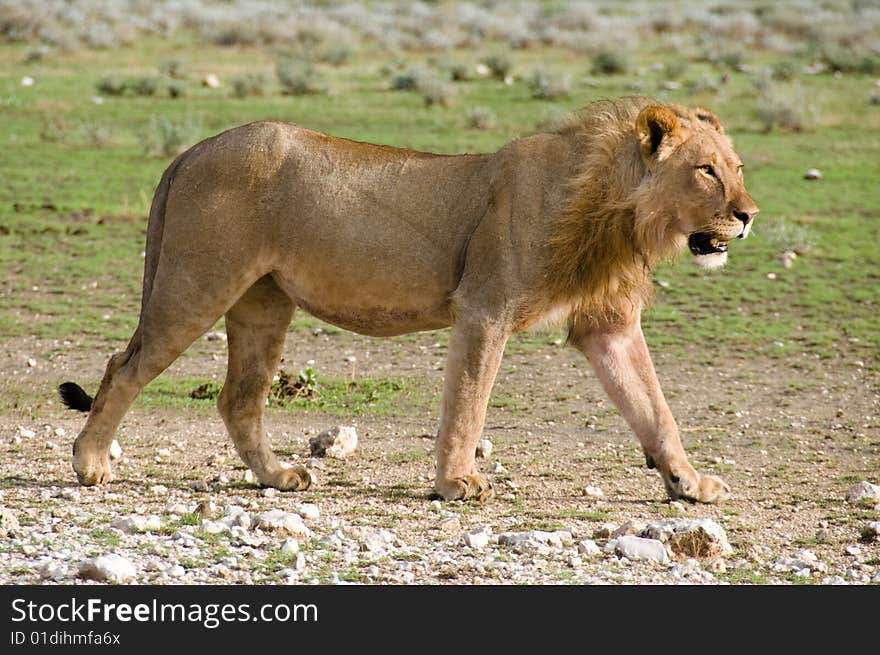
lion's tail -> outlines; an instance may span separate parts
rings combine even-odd
[[[86,393],[80,386],[72,382],[65,382],[58,387],[58,391],[63,404],[70,409],[85,412],[90,411],[93,403],[93,398]]]

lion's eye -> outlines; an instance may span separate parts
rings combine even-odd
[[[711,177],[717,177],[714,168],[710,165],[703,165],[697,167],[701,172]]]

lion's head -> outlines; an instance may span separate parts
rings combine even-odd
[[[602,319],[628,315],[651,300],[650,272],[659,261],[670,258],[689,247],[698,264],[714,269],[726,263],[729,240],[747,235],[758,209],[744,187],[741,161],[716,116],[706,109],[662,104],[648,98],[632,97],[592,103],[558,128],[555,133],[572,140],[582,156],[580,171],[568,182],[568,201],[548,241],[550,253],[545,277],[551,288],[541,290],[549,306],[569,306],[573,312]]]
[[[712,269],[726,264],[728,243],[733,239],[747,237],[758,208],[744,187],[742,170],[744,165],[725,133],[718,118],[707,109],[676,106],[648,105],[639,112],[634,126],[647,173],[638,197],[636,220],[656,222],[658,216],[663,216],[664,236],[676,243],[685,239],[698,264]]]

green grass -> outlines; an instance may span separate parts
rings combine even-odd
[[[477,79],[457,84],[458,94],[452,107],[425,107],[419,94],[388,91],[388,76],[379,71],[387,59],[368,49],[348,65],[320,67],[334,91],[332,99],[322,95],[284,96],[272,84],[264,96],[233,98],[228,87],[205,89],[196,82],[203,73],[217,71],[226,79],[250,71],[273,71],[274,56],[268,49],[211,47],[180,31],[172,39],[144,38],[133,47],[106,51],[81,51],[24,64],[25,44],[0,43],[0,104],[3,116],[0,161],[0,336],[71,340],[67,348],[85,349],[105,344],[122,347],[135,326],[139,309],[146,213],[156,183],[171,158],[148,155],[150,125],[157,119],[191,122],[201,139],[232,126],[263,118],[289,120],[340,136],[445,153],[494,150],[515,137],[531,132],[549,107],[570,110],[597,98],[632,93],[632,84],[642,84],[645,93],[673,101],[707,105],[720,115],[746,163],[747,184],[762,210],[750,240],[732,243],[730,263],[723,272],[707,274],[683,260],[658,268],[655,305],[643,318],[648,341],[654,347],[745,352],[779,359],[803,351],[830,358],[851,352],[875,367],[880,338],[876,291],[880,282],[880,198],[875,185],[880,176],[880,109],[864,101],[874,79],[860,74],[799,76],[797,84],[817,107],[818,121],[809,132],[763,132],[755,111],[758,97],[748,73],[730,72],[730,81],[715,92],[662,89],[667,74],[647,68],[652,62],[687,64],[678,77],[684,82],[719,74],[710,62],[678,62],[657,42],[646,40],[630,55],[628,73],[587,79],[590,60],[560,49],[540,48],[511,52],[514,73],[524,75],[536,66],[572,77],[572,95],[556,103],[533,99],[527,83]],[[98,81],[105,76],[136,77],[151,73],[159,63],[173,58],[187,61],[187,98],[107,96],[100,105],[92,101]],[[355,390],[330,385],[324,411],[384,413],[408,391],[389,382],[360,381]],[[787,270],[776,263],[786,234],[810,237],[811,248]],[[510,350],[548,348],[565,330],[543,329],[512,338]],[[498,126],[489,130],[469,129],[466,107],[485,106],[498,116]],[[750,48],[746,62],[755,69],[791,58]],[[100,124],[112,138],[99,144],[82,136],[89,126]],[[314,320],[300,317],[290,329],[339,331]],[[477,62],[487,51],[450,52],[450,61]],[[823,169],[822,181],[805,181],[801,175],[809,165]],[[145,402],[172,402],[159,385]],[[428,55],[411,54],[407,63],[428,66]],[[24,74],[38,80],[32,88],[19,85]]]
[[[436,405],[435,392],[421,379],[389,377],[375,378],[362,378],[354,380],[320,377],[318,383],[317,395],[313,400],[301,398],[282,402],[275,400],[270,401],[270,407],[282,411],[297,411],[316,412],[339,415],[398,415],[431,409]],[[193,399],[189,394],[205,383],[205,379],[164,375],[151,382],[141,393],[136,402],[139,407],[177,408],[182,407],[214,411],[216,398]]]

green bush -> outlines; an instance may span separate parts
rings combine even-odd
[[[289,95],[322,94],[330,91],[310,62],[288,58],[284,58],[278,61],[276,69],[277,76],[283,93]]]
[[[616,75],[625,73],[628,68],[628,63],[625,53],[606,50],[598,53],[593,59],[592,74],[597,75]]]
[[[246,74],[234,77],[231,81],[233,92],[236,97],[241,98],[252,96],[264,96],[267,83],[266,76],[260,73],[246,73]]]
[[[528,83],[532,96],[537,99],[552,100],[569,96],[571,92],[571,85],[570,78],[566,75],[549,73],[539,70],[535,70],[529,78]]]

